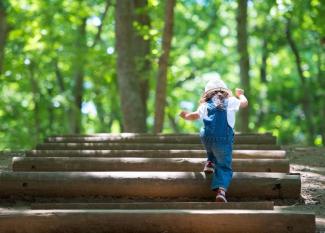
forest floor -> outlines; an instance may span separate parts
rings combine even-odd
[[[316,214],[317,232],[320,233],[325,233],[325,148],[306,147],[284,146],[283,147],[287,152],[287,156],[290,161],[290,173],[301,173],[302,190],[301,194],[302,198],[302,202],[286,207],[284,209],[292,210],[308,212],[313,212]]]
[[[290,161],[290,173],[300,173],[302,181],[302,194],[301,192],[302,199],[298,202],[292,205],[292,203],[288,206],[279,206],[275,208],[295,211],[312,212],[316,214],[317,233],[325,233],[325,148],[306,147],[286,146],[282,146],[287,152],[287,156]],[[0,152],[0,171],[6,171],[11,170],[11,161],[13,156],[23,156],[25,152],[16,152],[4,153]]]

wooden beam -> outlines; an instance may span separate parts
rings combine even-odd
[[[206,158],[206,154],[205,150],[32,150],[26,152],[26,156],[31,157],[134,157],[157,158]],[[239,158],[243,159],[247,158],[276,159],[284,159],[287,153],[283,150],[233,150],[233,158]]]
[[[99,233],[109,232],[114,233],[120,232],[127,233],[147,233],[158,232],[181,233],[199,232],[204,233],[219,232],[230,233],[239,232],[262,233],[276,233],[283,232],[298,233],[315,232],[315,217],[313,214],[299,213],[288,213],[280,211],[242,210],[136,210],[88,210],[83,209],[79,210],[14,210],[2,211],[0,214],[0,232],[5,233],[19,232],[30,233],[40,232],[44,233],[59,232],[71,232],[86,233],[90,232]]]
[[[208,199],[213,200],[216,194],[210,190],[211,176],[207,176],[203,173],[189,172],[124,172],[0,172],[0,197],[20,196],[41,197],[45,197],[49,198],[56,197],[68,198],[85,197],[119,197],[146,198],[150,199],[165,198],[190,199],[194,200],[199,199]],[[299,174],[269,173],[235,173],[227,194],[229,198],[248,199],[298,199],[300,196],[301,183]]]
[[[134,158],[130,157],[118,158],[109,158],[75,157],[13,157],[12,167],[13,171],[185,171],[202,172],[206,159],[204,158]],[[239,172],[278,172],[289,173],[289,161],[286,159],[233,159],[232,164],[233,170]]]

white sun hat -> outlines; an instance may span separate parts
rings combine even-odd
[[[224,81],[219,78],[221,77],[216,76],[212,78],[208,81],[208,82],[205,87],[205,93],[207,92],[214,91],[218,91],[218,90],[226,92],[230,95],[232,95],[231,91],[227,86]]]

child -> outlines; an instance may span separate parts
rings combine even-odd
[[[204,172],[209,173],[214,173],[211,185],[211,189],[216,192],[216,202],[227,202],[226,197],[226,193],[231,181],[233,173],[231,165],[232,161],[232,147],[234,136],[235,112],[242,108],[247,106],[248,102],[242,89],[236,89],[236,95],[238,98],[232,96],[231,92],[223,81],[217,77],[208,82],[205,88],[205,91],[200,100],[200,105],[197,111],[193,112],[189,112],[181,111],[180,116],[187,120],[192,120],[203,119],[204,126],[200,131],[201,140],[205,147],[207,155],[207,161],[204,168]]]

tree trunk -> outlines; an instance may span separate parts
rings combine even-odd
[[[60,70],[58,58],[54,58],[52,62],[54,70],[55,75],[59,89],[62,95],[65,96],[66,94],[66,89],[61,70]],[[66,108],[66,106],[62,106],[61,112],[62,111],[63,118],[59,119],[59,121],[61,125],[61,133],[66,132],[69,127],[69,123],[70,115],[69,109]],[[54,119],[54,115],[53,117],[53,121],[55,121]],[[72,131],[71,129],[70,131]]]
[[[40,92],[38,83],[36,77],[35,79],[35,74],[34,70],[35,68],[35,64],[32,60],[29,66],[30,84],[32,93],[32,97],[34,105],[33,111],[34,113],[34,131],[35,133],[33,135],[35,144],[37,144],[39,142],[41,129],[40,122],[41,122],[40,115],[40,106],[39,108],[40,97],[41,93]]]
[[[242,88],[245,90],[245,94],[249,101],[250,98],[250,90],[249,67],[249,63],[248,48],[247,50],[248,45],[247,24],[247,0],[238,0],[237,13],[237,18],[236,16],[237,24],[237,47],[239,55],[240,79]],[[241,110],[239,124],[241,132],[249,132],[249,118],[250,106],[249,106]]]
[[[53,105],[51,103],[47,103],[48,117],[48,126],[46,132],[47,135],[49,135],[53,133],[54,125],[54,112]],[[52,87],[48,87],[47,89],[47,93],[50,98],[52,99],[53,95],[53,91]]]
[[[135,60],[134,46],[138,46],[134,42],[134,36],[135,34],[133,26],[134,16],[134,2],[129,0],[120,0],[116,2],[116,19],[115,24],[116,40],[117,62],[117,73],[119,93],[121,102],[123,123],[123,128],[125,132],[146,132],[146,118],[143,103],[141,99],[139,80],[137,80]]]
[[[97,32],[92,45],[91,44],[91,48],[94,48],[97,44],[100,41],[103,27],[104,21],[107,15],[109,8],[111,4],[111,0],[106,0],[105,5],[104,11],[102,15],[101,16],[100,21],[101,19],[101,23],[97,28]]]
[[[84,68],[86,57],[87,52],[86,37],[86,22],[87,18],[83,18],[80,26],[79,27],[78,34],[76,38],[76,56],[74,59],[74,87],[73,92],[74,98],[74,102],[72,103],[70,123],[70,129],[71,133],[75,133],[77,134],[81,132],[81,119],[82,115],[81,113],[83,93],[84,73]]]
[[[320,86],[321,93],[318,97],[319,101],[320,101],[318,111],[320,111],[316,114],[319,114],[320,118],[319,123],[319,128],[322,139],[322,143],[324,147],[325,145],[325,126],[324,122],[325,116],[325,82],[324,78],[325,76],[325,72],[323,68],[324,65],[323,64],[325,51],[324,47],[320,44],[317,55],[317,80]]]
[[[263,83],[267,83],[267,77],[266,79],[267,73],[267,62],[268,54],[267,43],[267,39],[265,39],[267,38],[263,39],[262,52],[262,59],[261,63],[260,74],[261,82]]]
[[[154,132],[157,133],[161,132],[163,128],[164,117],[165,113],[166,98],[167,80],[167,74],[169,54],[171,46],[171,42],[173,33],[173,23],[174,7],[176,3],[176,0],[167,0],[165,8],[165,24],[162,41],[162,53],[159,59],[159,64],[157,82],[156,90],[155,107],[154,128]]]
[[[296,44],[292,36],[291,27],[291,20],[289,19],[287,20],[286,31],[286,36],[290,47],[294,55],[298,74],[301,84],[301,90],[305,90],[301,96],[302,109],[304,113],[306,119],[305,120],[307,127],[307,140],[308,144],[313,145],[314,143],[315,131],[313,121],[313,105],[312,107],[313,98],[310,93],[311,93],[309,86],[310,85],[306,82],[306,78],[304,76],[302,67],[300,54]]]
[[[109,121],[107,124],[107,114],[103,105],[101,97],[101,93],[100,88],[96,87],[98,88],[95,87],[94,91],[95,97],[94,99],[94,103],[96,107],[97,113],[97,117],[99,121],[99,126],[97,127],[97,131],[102,132],[108,131],[109,129],[108,124],[109,126]],[[109,109],[112,111],[113,111],[113,109]]]
[[[151,64],[150,55],[151,51],[150,46],[150,40],[144,38],[140,31],[136,31],[135,35],[134,42],[137,46],[134,47],[136,71],[136,77],[139,81],[141,98],[144,108],[144,113],[147,118],[147,101],[149,94],[149,78],[151,74]],[[151,24],[148,12],[148,0],[134,0],[135,6],[135,20],[140,28],[150,28]]]
[[[180,132],[179,127],[179,126],[175,120],[175,115],[168,113],[168,116],[167,114],[169,121],[170,125],[173,130],[174,133],[178,133]]]
[[[267,77],[266,79],[267,73],[267,61],[269,50],[268,52],[267,45],[268,43],[266,38],[263,39],[262,50],[262,54],[260,70],[260,77],[261,83],[267,84]],[[262,126],[266,114],[266,110],[262,103],[264,100],[263,101],[264,96],[263,98],[258,98],[258,104],[263,107],[258,108],[260,109],[256,112],[257,116],[257,120],[255,122],[255,128],[257,129]]]
[[[5,8],[3,5],[3,3],[0,3],[0,73],[1,75],[4,61],[4,49],[5,47],[8,30],[8,26],[6,17],[6,13]]]
[[[54,72],[55,72],[56,80],[57,80],[60,91],[63,93],[65,92],[65,86],[63,78],[61,71],[59,67],[58,61],[55,57],[55,59],[53,59]]]
[[[94,98],[94,102],[96,107],[98,120],[99,120],[99,125],[97,129],[97,131],[104,132],[108,130],[107,125],[110,124],[106,122],[106,118],[107,114],[104,107],[100,97],[101,93],[100,92],[100,88],[95,88],[94,92],[96,97]],[[108,12],[109,9],[112,4],[112,0],[106,0],[104,10],[101,16],[100,17],[101,24],[97,27],[97,32],[92,43],[91,48],[93,48],[101,41],[101,37],[103,30],[104,22],[107,16]]]

